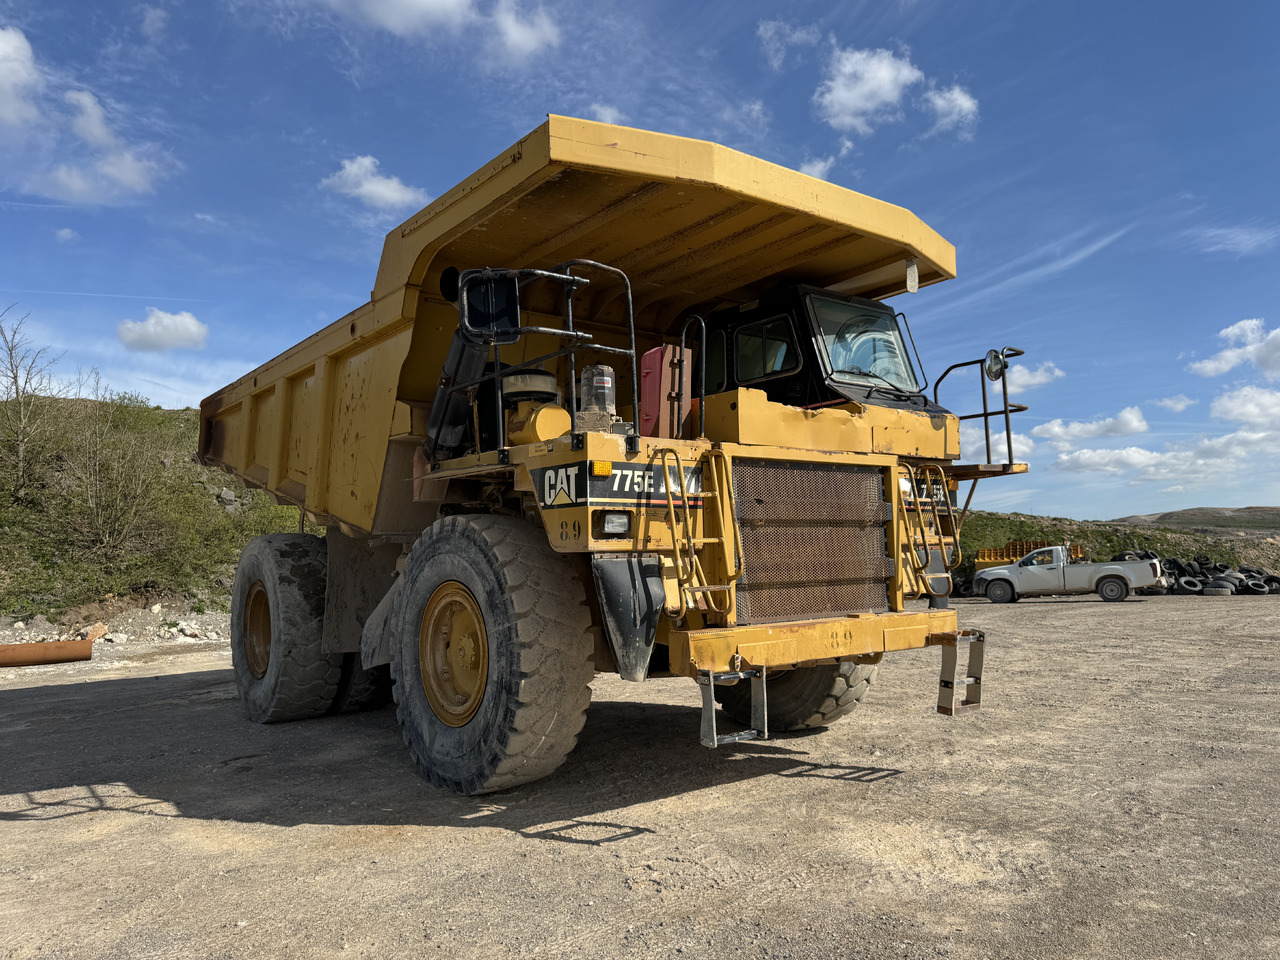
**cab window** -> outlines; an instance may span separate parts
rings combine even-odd
[[[788,316],[783,315],[742,327],[736,331],[734,339],[734,353],[737,383],[744,384],[794,371],[800,367],[800,356],[795,342]],[[708,381],[713,379],[709,368]]]
[[[1048,550],[1034,552],[1028,556],[1021,562],[1020,566],[1042,566],[1051,564],[1053,561],[1053,552]]]

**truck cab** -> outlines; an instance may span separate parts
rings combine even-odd
[[[927,382],[919,369],[913,341],[904,316],[881,302],[805,285],[798,285],[773,291],[757,300],[712,314],[707,321],[706,393],[715,394],[742,387],[762,391],[771,402],[809,409],[851,401],[879,406],[908,408],[931,413],[947,412],[923,392]]]

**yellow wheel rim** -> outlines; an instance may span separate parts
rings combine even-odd
[[[419,643],[419,663],[422,686],[433,711],[440,720],[452,727],[462,727],[473,718],[482,702],[487,681],[488,659],[487,636],[479,606],[468,589],[458,582],[449,581],[437,588],[428,601],[421,620]]]
[[[254,581],[249,589],[246,601],[243,627],[244,633],[244,646],[247,665],[254,678],[261,679],[265,674],[269,665],[271,642],[271,620],[269,599],[263,581]]]

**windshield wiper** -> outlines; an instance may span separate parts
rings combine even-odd
[[[882,388],[875,385],[868,385],[868,392],[879,390],[887,393],[894,399],[910,401],[919,398],[924,399],[920,392],[911,392],[878,374],[855,366],[846,369],[840,372],[873,378],[887,384],[890,389],[886,391]]]

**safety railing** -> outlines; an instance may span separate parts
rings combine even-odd
[[[494,369],[470,380],[449,385],[436,399],[436,403],[447,403],[454,394],[475,389],[491,381],[495,384],[494,422],[493,426],[497,449],[506,448],[506,425],[503,404],[502,379],[510,374],[542,367],[544,363],[567,356],[569,367],[569,408],[571,433],[578,434],[578,388],[575,352],[585,348],[595,352],[625,356],[628,360],[632,384],[632,434],[626,438],[627,449],[632,453],[639,449],[640,421],[639,384],[633,299],[630,280],[623,271],[615,267],[587,259],[573,259],[560,264],[550,271],[531,268],[486,268],[464,271],[458,277],[459,328],[463,337],[472,343],[492,346]],[[592,335],[574,327],[574,294],[592,281],[573,272],[586,269],[607,273],[621,280],[624,292],[629,348],[615,347],[598,343]],[[564,328],[525,325],[519,321],[519,286],[538,281],[558,282],[565,288]],[[476,326],[471,321],[471,293],[473,286],[486,285],[489,314],[497,314],[493,285],[504,280],[513,282],[514,302],[506,306],[507,315],[515,317],[515,326]],[[529,335],[545,335],[569,342],[561,348],[531,359],[503,365],[501,348]],[[435,459],[436,444],[432,442],[427,450],[430,461]]]
[[[959,369],[975,366],[980,367],[979,377],[981,385],[982,412],[957,416],[960,421],[982,419],[985,437],[985,463],[994,463],[991,423],[992,418],[1002,417],[1004,422],[1006,446],[1006,463],[1011,465],[1014,461],[1011,420],[1011,414],[1025,411],[1029,408],[1025,405],[1011,403],[1009,399],[1008,376],[1009,359],[1023,355],[1024,351],[1009,346],[999,350],[990,350],[984,358],[951,365],[940,375],[934,385],[934,401],[938,403],[939,389],[950,373]],[[999,382],[1001,389],[1001,407],[992,409],[987,385],[988,381]]]

